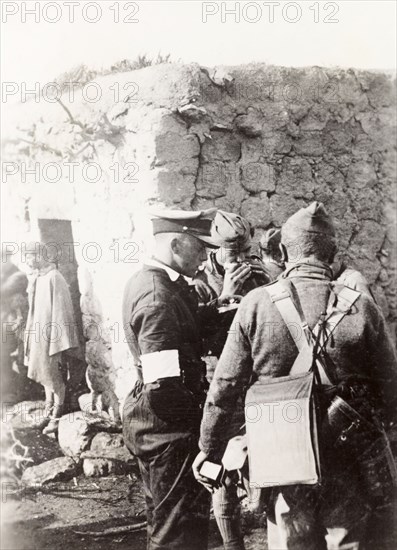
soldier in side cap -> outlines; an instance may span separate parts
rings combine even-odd
[[[253,231],[249,221],[237,214],[217,210],[212,227],[212,238],[219,248],[210,253],[203,269],[197,272],[194,280],[201,304],[207,304],[225,293],[234,297],[234,301],[238,301],[251,290],[270,281],[269,275],[265,272],[264,267],[259,257],[251,254],[251,244]],[[213,493],[213,509],[215,518],[222,537],[225,550],[239,550],[244,549],[243,539],[240,528],[240,506],[236,483],[231,479]],[[207,366],[207,380],[211,382],[216,365],[225,343],[228,331],[233,321],[237,304],[221,315],[217,326],[204,341],[205,354],[204,359]],[[240,429],[244,422],[244,408],[241,399],[234,414],[230,420],[227,431],[230,438],[242,433]]]
[[[224,292],[225,274],[229,276],[232,283],[226,290],[228,294],[240,296],[245,294],[250,290],[262,284],[269,282],[269,277],[260,258],[251,253],[253,230],[249,221],[239,215],[219,210],[216,214],[212,227],[212,238],[219,248],[210,253],[204,269],[200,271],[195,278],[196,287],[202,302],[206,303],[218,297]]]
[[[205,377],[205,364],[202,360],[202,343],[200,325],[207,325],[212,316],[216,316],[218,299],[199,311],[197,295],[193,285],[189,285],[186,278],[191,278],[207,257],[206,247],[216,246],[211,237],[211,226],[215,212],[151,211],[156,254],[127,282],[123,302],[123,321],[128,343],[138,371],[138,382],[124,404],[123,427],[126,445],[137,458],[141,473],[146,497],[148,529],[148,549],[164,549],[199,550],[207,548],[209,513],[209,494],[195,480],[190,467],[198,450],[198,437],[203,405],[208,384]]]
[[[223,433],[235,408],[238,398],[245,389],[255,383],[268,383],[273,379],[288,376],[298,353],[295,341],[281,315],[272,294],[273,285],[281,286],[277,282],[251,291],[241,302],[234,321],[235,329],[229,334],[210,386],[204,410],[199,446],[201,450],[193,466],[196,479],[205,484],[209,481],[199,473],[204,460],[216,460],[223,453],[226,443]],[[303,485],[275,486],[272,490],[267,513],[269,550],[291,549],[296,550],[343,549],[358,550],[363,544],[369,512],[372,502],[360,470],[348,451],[336,451],[333,445],[323,448],[324,455],[322,484],[318,486]],[[397,358],[386,327],[385,319],[373,300],[364,294],[357,292],[354,303],[333,330],[331,341],[327,340],[322,344],[322,352],[333,368],[327,369],[330,386],[323,381],[321,395],[342,397],[352,405],[371,403],[371,415],[375,412],[380,415],[385,425],[395,420],[396,404]],[[333,304],[339,307],[339,295],[345,287],[332,282],[331,266],[336,250],[335,232],[333,222],[321,203],[315,202],[290,217],[282,228],[281,245],[286,266],[283,277],[294,298],[299,300],[303,315],[311,331],[317,323],[323,311]]]
[[[281,239],[281,230],[276,228],[269,228],[260,240],[260,252],[261,258],[272,281],[276,279],[285,269],[285,265],[282,259],[280,247]],[[350,288],[357,290],[366,294],[376,301],[375,297],[368,282],[362,273],[352,268],[347,266],[345,262],[341,261],[335,260],[332,266],[334,280]]]

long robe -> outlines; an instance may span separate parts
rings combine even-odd
[[[28,368],[28,377],[45,386],[48,387],[57,393],[64,383],[60,366],[60,353],[79,346],[76,325],[71,298],[68,285],[59,271],[52,267],[40,273],[33,279],[29,289],[29,311],[25,335],[25,364]]]

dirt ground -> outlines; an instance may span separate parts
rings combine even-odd
[[[76,550],[146,550],[146,528],[134,532],[124,532],[104,536],[103,530],[145,522],[145,506],[139,476],[132,473],[128,477],[124,476],[101,478],[88,478],[81,476],[69,482],[48,484],[39,489],[20,491],[16,494],[17,485],[2,485],[2,525],[0,550],[62,550],[66,547]],[[393,514],[392,510],[381,522],[377,521],[369,525],[366,550],[395,550],[397,535],[387,536],[388,542],[384,542],[382,534],[390,533],[392,522],[397,520],[397,509]],[[258,525],[264,524],[264,518],[251,514],[245,510],[242,521],[246,550],[267,550],[266,535],[265,530]],[[222,542],[215,522],[212,516],[210,526],[210,537],[209,550],[222,550]]]
[[[139,479],[134,473],[127,477],[122,476],[93,479],[82,477],[66,483],[55,483],[45,486],[40,490],[28,490],[12,495],[17,486],[9,486],[5,488],[2,501],[2,519],[1,550],[63,550],[67,540],[67,547],[76,550],[146,550],[146,530],[107,536],[100,536],[105,529],[145,522],[145,507]],[[247,550],[266,549],[265,537],[263,529],[252,528],[253,520],[246,516],[245,520],[246,544]],[[209,550],[222,550],[221,540],[214,519],[212,517]],[[82,533],[88,531],[98,533],[98,536]]]
[[[16,482],[2,481],[0,550],[63,550],[66,546],[75,550],[146,550],[146,528],[133,532],[126,532],[103,536],[103,530],[145,522],[145,504],[137,465],[128,476],[123,475],[99,478],[88,478],[81,475],[70,481],[53,483],[32,489],[25,488]],[[25,402],[25,407],[19,407],[17,414],[8,417],[9,424],[1,421],[2,472],[7,472],[6,452],[12,443],[7,427],[12,425],[15,437],[28,451],[29,462],[24,467],[36,464],[64,455],[56,439],[42,434],[40,430],[34,429],[27,421],[26,410],[35,402]],[[265,549],[263,529],[258,529],[258,518],[246,512],[243,525],[247,543],[247,550]],[[221,539],[213,517],[211,521],[209,550],[222,550]],[[22,472],[17,470],[13,471],[19,479]],[[18,453],[22,452],[19,446]]]
[[[119,532],[105,535],[103,531],[139,524],[145,521],[145,504],[137,465],[128,476],[116,476],[100,478],[88,478],[81,475],[67,482],[59,482],[32,489],[23,488],[19,483],[2,481],[0,550],[62,550],[66,547],[76,550],[146,550],[146,527],[134,532]],[[391,503],[375,515],[369,525],[365,550],[396,550],[397,544],[397,508]],[[33,465],[63,455],[57,441],[33,429],[16,416],[12,422],[15,433],[22,444],[29,448],[29,455]],[[248,512],[245,499],[243,506],[242,528],[245,536],[246,550],[267,550],[266,535],[264,527],[265,520],[263,516]],[[222,550],[222,542],[213,516],[211,520],[209,550]],[[393,523],[396,530],[391,534]]]

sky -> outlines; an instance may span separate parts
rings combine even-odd
[[[302,0],[294,2],[286,0],[264,1],[200,2],[183,0],[175,1],[74,0],[1,0],[1,77],[4,90],[16,89],[15,94],[3,94],[1,106],[4,133],[4,121],[8,119],[13,124],[13,109],[7,110],[13,103],[19,112],[24,90],[34,89],[36,82],[43,86],[66,71],[83,64],[93,69],[109,68],[115,62],[145,54],[150,58],[170,54],[173,60],[187,63],[196,62],[204,66],[235,65],[257,62],[285,66],[335,66],[396,71],[396,2],[392,0],[351,0],[326,1]]]
[[[3,81],[21,83],[50,82],[61,73],[82,63],[92,68],[108,67],[117,60],[133,59],[142,53],[155,58],[158,53],[169,54],[175,61],[196,62],[206,66],[233,65],[256,62],[288,66],[334,66],[396,70],[396,2],[363,0],[330,2],[315,2],[311,0],[296,2],[263,2],[217,2],[169,1],[120,2],[103,0],[95,2],[27,1],[9,2],[2,0],[1,76]],[[26,13],[34,8],[35,14]]]

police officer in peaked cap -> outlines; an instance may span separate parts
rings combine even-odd
[[[207,248],[215,246],[211,236],[211,227],[215,211],[152,211],[152,225],[155,242],[155,255],[146,261],[142,269],[131,277],[126,286],[123,301],[123,320],[125,332],[138,374],[138,381],[126,400],[123,415],[123,429],[126,445],[137,459],[142,477],[146,500],[149,550],[159,549],[200,550],[207,548],[209,513],[209,494],[194,478],[191,467],[198,450],[198,438],[203,405],[208,385],[205,376],[205,364],[201,359],[202,348],[197,296],[194,287],[187,283],[207,257]],[[216,301],[205,311],[210,316],[216,316],[217,306]]]

